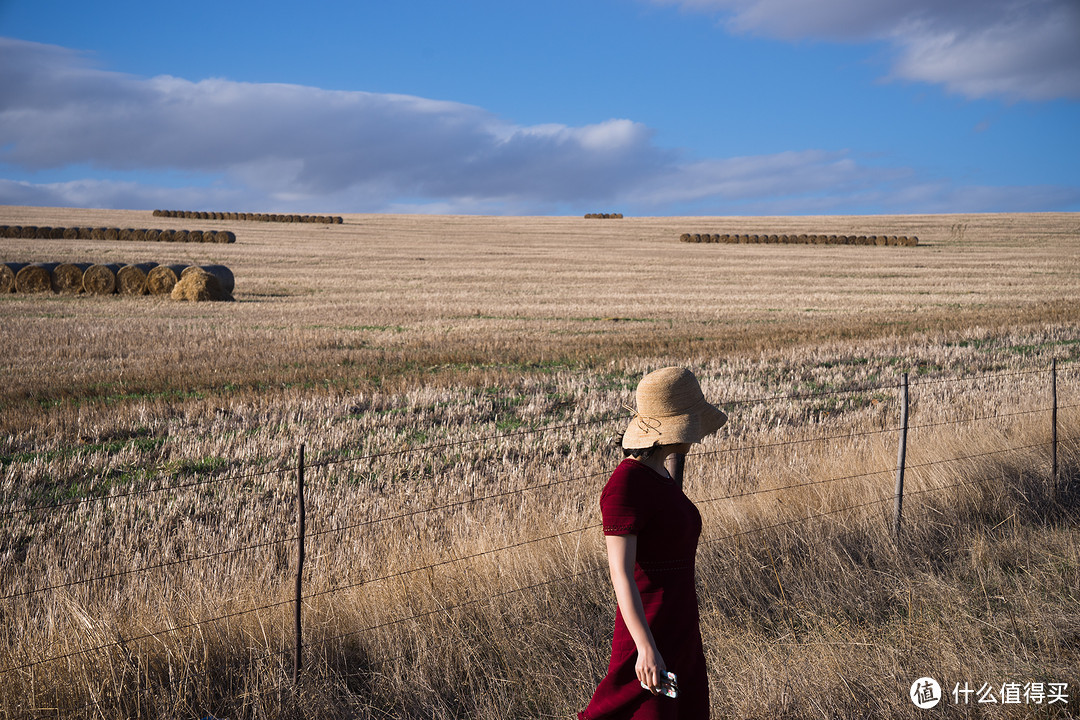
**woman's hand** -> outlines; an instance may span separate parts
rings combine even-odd
[[[635,667],[637,677],[655,696],[657,687],[661,686],[661,679],[666,671],[666,666],[663,659],[654,646],[647,645],[639,649]]]
[[[637,678],[656,694],[655,688],[661,686],[661,674],[666,672],[666,666],[658,650],[646,620],[639,591],[634,580],[634,567],[636,559],[637,535],[606,536],[610,572],[619,607],[625,624],[638,650],[635,668]]]

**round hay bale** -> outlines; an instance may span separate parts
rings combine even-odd
[[[9,238],[10,227],[6,225],[0,225],[0,238]]]
[[[172,230],[171,241],[174,242],[189,242],[189,234],[187,230],[179,229],[181,230]]]
[[[90,267],[90,263],[60,263],[52,270],[52,291],[59,294],[80,294],[83,289],[83,273]]]
[[[15,275],[15,286],[16,292],[26,294],[34,294],[52,292],[52,272],[57,263],[36,263],[24,266]]]
[[[119,228],[103,228],[102,239],[109,241],[114,241],[118,240],[119,236]]]
[[[197,266],[193,266],[184,270],[179,281],[174,287],[170,296],[175,300],[198,301],[233,301],[231,294],[223,288],[217,276]]]
[[[152,216],[156,217],[160,217],[163,213],[163,211],[158,209],[154,209],[152,213]]]
[[[79,229],[74,227],[63,228],[62,235],[63,239],[71,240],[78,239],[79,233]]]
[[[147,273],[155,267],[157,263],[130,264],[123,267],[117,272],[116,277],[117,293],[125,295],[143,295],[147,293]]]
[[[35,239],[37,236],[37,226],[23,226],[20,231],[20,233],[16,237],[27,239]]]
[[[137,242],[146,242],[146,229],[133,229],[130,233],[129,240]]]
[[[213,242],[223,244],[235,243],[236,239],[235,232],[222,230],[212,234],[212,238],[207,238],[207,234],[204,232],[204,240],[208,242]]]
[[[917,236],[908,236],[906,245],[910,247],[914,247],[918,245],[918,240]]]
[[[339,216],[335,216],[333,219],[333,223],[336,224],[343,224],[343,217]]]
[[[884,236],[875,236],[874,241],[875,246],[883,246],[887,245],[887,238]]]
[[[680,241],[683,242],[687,242],[687,243],[692,241],[692,236],[688,233],[683,233],[680,237]]]
[[[122,267],[118,264],[95,264],[87,268],[83,274],[83,291],[89,295],[110,295],[116,293],[116,275]]]
[[[148,231],[148,239],[160,242],[172,242],[172,231],[168,229],[163,229],[159,230],[155,229],[155,230]]]
[[[200,230],[192,230],[188,232],[188,237],[187,241],[194,243],[199,243],[204,241],[203,236],[203,232]]]
[[[212,265],[194,266],[195,265],[186,267],[181,274],[181,279],[184,274],[196,272],[200,270],[207,272],[213,275],[217,278],[222,289],[230,294],[234,289],[234,276],[232,272],[228,267],[221,265]]]
[[[8,233],[6,237],[11,238],[22,238],[22,226],[15,226],[10,226],[8,229]]]
[[[146,287],[149,294],[154,295],[169,295],[179,280],[183,272],[188,266],[183,264],[174,264],[170,265],[157,265],[148,271],[146,277]]]
[[[9,294],[15,292],[15,280],[18,272],[24,268],[27,264],[23,263],[6,262],[8,263],[0,263],[0,294]]]

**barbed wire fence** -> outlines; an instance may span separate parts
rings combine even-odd
[[[452,511],[512,500],[523,496],[601,480],[609,471],[583,474],[477,495],[474,488],[469,496],[308,531],[305,507],[305,474],[317,469],[328,471],[407,455],[440,453],[448,450],[563,430],[574,431],[625,422],[629,416],[622,412],[580,422],[558,424],[363,455],[306,460],[304,443],[299,446],[295,465],[174,483],[42,504],[32,504],[0,511],[0,521],[18,515],[68,512],[93,504],[107,505],[120,500],[273,477],[284,482],[295,479],[296,531],[288,536],[107,572],[0,593],[0,602],[10,606],[78,586],[92,586],[124,578],[271,548],[293,547],[295,554],[295,592],[289,597],[102,643],[0,667],[0,679],[58,662],[133,647],[138,643],[237,618],[292,606],[296,629],[287,650],[266,649],[254,661],[292,655],[292,682],[299,681],[304,669],[304,649],[324,646],[409,624],[417,626],[426,619],[484,605],[509,596],[533,593],[608,570],[605,562],[595,562],[537,582],[520,584],[400,617],[386,619],[344,632],[306,639],[302,633],[304,606],[317,598],[334,595],[383,582],[431,572],[598,530],[600,523],[590,523],[406,568],[339,582],[323,588],[305,590],[304,559],[308,539],[328,540],[349,532],[406,520],[411,522]],[[967,480],[911,491],[904,488],[905,472],[1024,451],[1036,451],[1046,455],[1048,480],[1057,496],[1064,492],[1059,464],[1059,444],[1075,447],[1076,437],[1058,437],[1058,411],[1078,408],[1080,404],[1058,405],[1058,375],[1073,376],[1079,368],[1073,363],[1060,370],[1055,360],[1049,368],[922,380],[911,384],[906,373],[900,381],[817,392],[738,399],[723,403],[728,408],[778,402],[817,400],[827,396],[899,391],[901,412],[896,425],[767,443],[731,445],[689,455],[691,463],[722,455],[776,451],[798,445],[898,435],[897,466],[773,487],[748,489],[693,500],[700,506],[738,502],[752,497],[837,483],[896,475],[895,489],[868,500],[702,539],[700,544],[708,546],[845,513],[859,512],[868,517],[893,504],[891,531],[898,539],[902,533],[904,495],[924,497],[979,481]],[[908,424],[909,390],[944,383],[972,383],[1048,373],[1050,388],[1045,406],[1030,409]],[[912,434],[933,428],[969,425],[1046,414],[1049,439],[907,465],[905,454]],[[379,665],[391,665],[407,659],[409,652],[371,660]],[[540,618],[516,620],[510,627],[524,627]],[[99,699],[83,707],[98,705]]]

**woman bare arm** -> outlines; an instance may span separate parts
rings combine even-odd
[[[660,686],[660,674],[666,671],[666,666],[658,650],[646,620],[642,602],[634,577],[634,566],[636,561],[637,535],[608,535],[606,539],[609,567],[618,605],[627,628],[637,648],[636,673],[639,680],[651,689]]]

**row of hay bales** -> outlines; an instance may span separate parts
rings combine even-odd
[[[91,240],[122,241],[221,243],[236,243],[236,236],[232,231],[199,230],[143,229],[103,227],[64,227],[10,226],[2,225],[0,229],[0,238]]]
[[[720,243],[737,244],[764,243],[793,244],[830,244],[853,245],[898,246],[916,246],[919,238],[912,236],[871,236],[803,234],[794,235],[776,234],[715,234],[683,233],[680,238],[681,242],[698,243]]]
[[[623,213],[590,213],[584,215],[584,219],[623,219]]]
[[[168,295],[175,299],[192,300],[231,300],[235,282],[233,274],[227,267],[220,265],[204,265],[141,263],[123,265],[114,263],[22,263],[0,262],[0,293],[6,294],[15,292],[24,294],[51,293],[70,295]]]
[[[251,213],[235,212],[215,212],[164,210],[153,210],[153,216],[175,218],[217,220],[233,220],[271,222],[300,223],[343,224],[343,217],[337,216]]]

